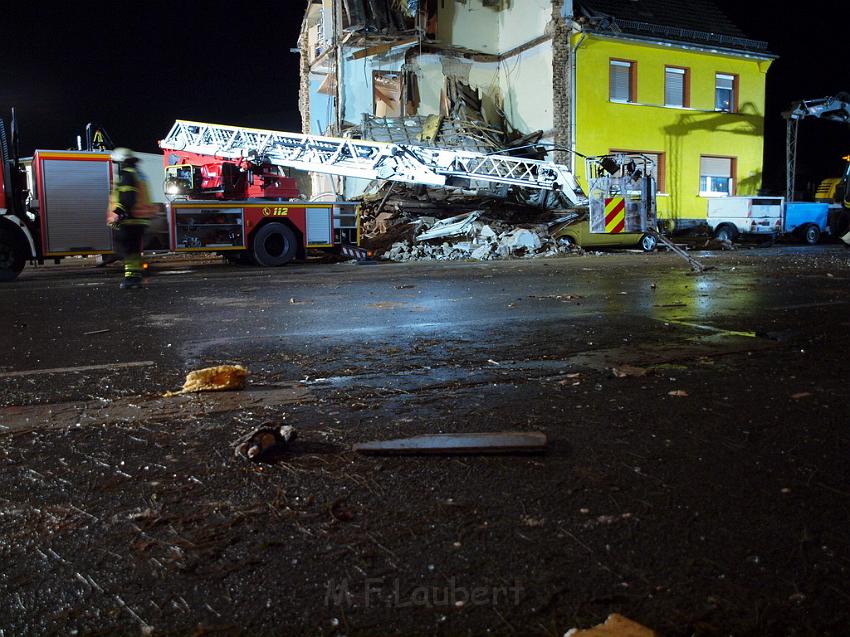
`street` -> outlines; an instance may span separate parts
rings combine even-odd
[[[559,636],[574,626],[590,627],[615,611],[667,635],[844,635],[850,616],[850,410],[847,391],[850,374],[850,249],[821,244],[693,253],[712,270],[697,275],[672,254],[618,253],[504,261],[359,265],[306,263],[263,269],[200,259],[154,258],[145,290],[119,290],[119,267],[94,268],[90,259],[32,268],[0,288],[3,318],[0,328],[0,559],[0,637],[29,634],[259,635],[528,634]],[[541,430],[549,437],[545,454],[365,456],[351,450],[354,443],[426,434]],[[233,454],[233,441],[263,423],[293,425],[299,438],[280,462],[255,464]],[[251,371],[245,391],[164,398],[192,369],[238,363]]]

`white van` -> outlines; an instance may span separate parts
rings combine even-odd
[[[741,235],[760,235],[766,237],[777,237],[783,230],[783,207],[784,201],[782,197],[723,197],[710,199],[708,203],[708,212],[707,223],[714,237],[720,240],[733,241]]]

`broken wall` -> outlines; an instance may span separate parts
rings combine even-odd
[[[420,101],[418,114],[422,115],[441,114],[441,97],[446,77],[459,79],[474,88],[479,89],[482,96],[482,106],[491,119],[496,117],[495,108],[501,100],[501,90],[499,84],[499,68],[497,62],[479,62],[438,54],[426,54],[415,58],[416,72],[419,84]]]
[[[496,55],[507,53],[544,35],[552,14],[553,0],[498,0],[495,4],[490,0],[468,0],[461,2],[454,0],[447,0],[439,5],[437,17],[438,21],[437,39],[455,46]]]
[[[310,113],[309,129],[312,134],[325,135],[329,127],[335,123],[335,101],[333,76],[315,73],[311,73],[309,77],[310,81],[310,99],[309,103]]]
[[[373,72],[378,71],[400,72],[405,60],[405,55],[410,46],[399,47],[387,53],[354,60],[344,59],[342,74],[342,93],[341,97],[342,107],[342,120],[351,124],[359,124],[363,113],[374,114],[373,107]]]
[[[553,66],[552,41],[547,41],[509,58],[501,62],[499,80],[504,102],[503,108],[508,120],[514,128],[526,133],[536,130],[543,130],[546,138],[551,137],[553,126],[553,85],[552,80]]]
[[[472,87],[480,90],[484,111],[490,121],[495,121],[497,107],[502,109],[512,127],[524,133],[541,130],[549,137],[553,128],[552,51],[551,42],[546,41],[535,47],[500,62],[483,62],[435,54],[427,54],[416,58],[420,97],[419,115],[440,114],[440,97],[446,75],[460,79]]]

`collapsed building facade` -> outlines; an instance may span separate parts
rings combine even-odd
[[[309,0],[302,26],[300,107],[304,132],[474,150],[486,153],[528,154],[569,165],[582,184],[583,164],[577,157],[618,152],[639,154],[652,160],[658,191],[659,217],[683,227],[706,218],[707,198],[756,193],[761,185],[766,71],[773,59],[765,43],[748,39],[708,0],[638,0],[626,3],[609,0]],[[360,196],[370,187],[364,180],[313,175],[312,196]]]

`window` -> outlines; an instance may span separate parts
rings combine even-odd
[[[731,157],[724,157],[702,156],[700,160],[700,196],[730,196],[734,195],[736,159]]]
[[[661,153],[639,151],[619,149],[612,149],[609,153],[614,154],[622,153],[628,156],[635,158],[637,166],[641,168],[644,164],[643,158],[650,160],[651,165],[647,166],[649,173],[656,182],[656,192],[665,192],[665,155]]]
[[[689,108],[689,78],[688,69],[684,68],[667,66],[665,69],[665,105],[670,107]]]
[[[610,62],[610,79],[609,83],[610,93],[610,100],[616,102],[636,102],[636,63],[632,61],[618,60],[611,59]]]
[[[715,111],[736,112],[737,93],[737,76],[717,73],[716,76],[715,101]]]

